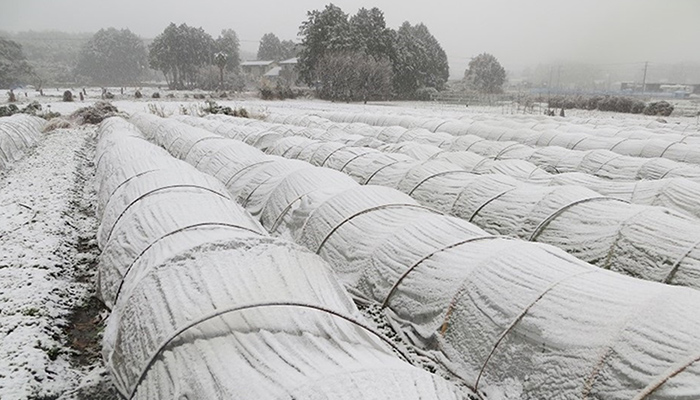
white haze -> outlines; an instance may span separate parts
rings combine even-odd
[[[700,0],[460,0],[407,1],[403,0],[375,0],[369,1],[341,0],[333,2],[351,15],[361,7],[377,7],[384,11],[388,26],[396,28],[404,21],[425,23],[446,51],[450,64],[450,73],[453,78],[461,77],[471,57],[483,52],[493,53],[509,71],[516,71],[526,66],[558,62],[580,62],[594,64],[651,62],[655,63],[700,62],[700,53],[697,48],[700,37]],[[93,32],[105,27],[128,28],[145,38],[153,38],[171,22],[200,26],[215,37],[223,28],[232,28],[239,34],[242,49],[254,53],[263,34],[272,32],[282,39],[297,40],[298,29],[308,10],[322,9],[329,0],[247,1],[202,0],[196,1],[146,0],[99,1],[91,0],[3,0],[0,30],[10,31],[43,30],[59,30],[73,32]]]

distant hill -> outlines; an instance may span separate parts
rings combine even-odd
[[[32,82],[36,85],[49,86],[73,83],[74,79],[72,71],[76,64],[80,48],[92,37],[93,33],[70,33],[55,31],[44,31],[40,32],[32,31],[13,33],[0,31],[0,36],[14,41],[20,44],[27,59],[42,81]]]

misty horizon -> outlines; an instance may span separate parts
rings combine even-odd
[[[495,55],[509,72],[517,74],[528,67],[550,64],[586,64],[613,71],[623,68],[642,70],[645,61],[656,64],[700,63],[700,55],[694,49],[700,34],[697,18],[700,14],[700,1],[680,0],[671,2],[622,0],[613,2],[600,0],[586,1],[567,1],[541,0],[534,2],[508,1],[470,1],[457,4],[442,0],[431,2],[430,6],[386,0],[367,2],[349,0],[332,2],[352,15],[361,7],[369,8],[376,7],[383,11],[388,27],[395,29],[403,22],[424,23],[441,44],[448,57],[451,79],[461,78],[471,58],[485,52]],[[329,1],[309,0],[278,4],[269,1],[239,6],[214,0],[177,4],[162,1],[138,2],[127,0],[119,4],[90,2],[85,0],[67,0],[58,2],[42,0],[29,0],[9,5],[0,17],[0,30],[9,32],[52,31],[93,33],[104,27],[126,28],[145,39],[153,39],[171,22],[199,27],[215,36],[223,29],[233,29],[238,33],[242,52],[255,55],[261,36],[270,32],[285,40],[299,41],[298,30],[308,11],[323,9]]]

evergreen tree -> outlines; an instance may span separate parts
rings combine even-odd
[[[413,26],[408,22],[404,22],[397,32],[394,48],[395,53],[394,66],[394,89],[399,96],[406,98],[414,97],[419,88],[433,88],[437,90],[442,90],[449,77],[449,69],[446,54],[438,42],[432,35],[424,24],[420,24]]]
[[[351,37],[347,14],[334,4],[330,4],[322,11],[315,10],[307,13],[308,19],[301,24],[300,34],[303,38],[301,44],[302,49],[299,53],[299,61],[298,66],[300,78],[310,86],[316,82],[315,69],[318,62],[324,55],[351,50],[350,41]]]
[[[272,60],[279,61],[283,56],[283,51],[281,42],[277,36],[272,33],[267,33],[262,37],[257,54],[257,60]]]
[[[151,68],[162,71],[165,76],[170,88],[175,89],[193,88],[197,84],[198,72],[201,67],[213,65],[213,60],[216,44],[211,36],[201,28],[188,27],[185,23],[178,26],[172,23],[161,34],[156,37],[149,47],[149,61]]]
[[[465,78],[468,84],[476,90],[485,93],[498,93],[502,92],[502,87],[505,82],[506,76],[505,70],[493,55],[486,53],[482,53],[470,61],[468,68],[465,72]]]
[[[0,38],[0,88],[10,88],[14,85],[23,83],[33,75],[33,70],[27,61],[20,45],[13,41]]]
[[[114,28],[100,29],[81,49],[75,71],[77,75],[89,78],[92,84],[103,85],[113,84],[118,85],[132,84],[138,81],[147,64],[147,54],[142,40],[128,29],[118,30]]]
[[[216,40],[215,47],[216,52],[226,53],[227,61],[225,70],[228,72],[233,72],[237,74],[239,72],[240,62],[240,47],[239,40],[236,33],[233,29],[224,29]]]

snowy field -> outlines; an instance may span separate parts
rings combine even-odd
[[[504,107],[464,107],[425,103],[341,104],[308,100],[268,102],[250,98],[216,101],[221,105],[246,109],[254,119],[200,114],[203,103],[181,98],[120,100],[113,103],[127,118],[112,117],[103,123],[41,133],[44,122],[20,117],[0,118],[0,394],[0,399],[178,398],[489,399],[700,399],[700,129],[697,118],[645,116],[571,110],[566,118],[504,113]],[[65,115],[94,102],[100,91],[90,88],[87,100],[65,103],[56,97],[36,98],[46,107]]]

